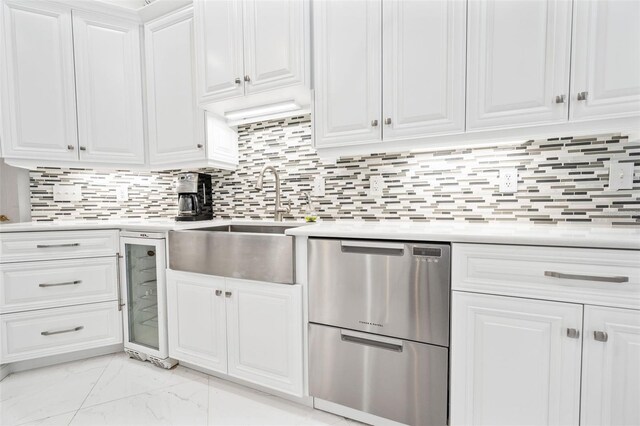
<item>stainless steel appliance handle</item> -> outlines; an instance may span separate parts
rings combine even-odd
[[[119,254],[118,252],[116,255],[117,277],[117,285],[118,301],[117,299],[118,307],[118,311],[122,311],[122,307],[125,305],[122,303],[121,284],[121,276],[120,259],[124,257]]]
[[[346,330],[341,330],[341,340],[347,342],[355,343],[398,352],[403,352],[403,344],[401,340],[387,338],[379,336],[367,335],[369,334],[351,332]]]
[[[202,183],[203,193],[203,204],[205,204],[207,203],[207,199],[206,188],[205,183]]]
[[[66,243],[64,244],[39,244],[35,247],[38,248],[44,248],[63,247],[73,247],[80,246],[80,243]]]
[[[380,242],[358,241],[341,241],[341,251],[348,253],[373,254],[383,255],[400,256],[404,255],[405,244]]]
[[[614,283],[624,283],[629,281],[629,277],[623,276],[598,276],[575,274],[571,274],[553,271],[545,271],[543,275],[550,277],[562,279],[582,280],[589,281],[609,282]]]
[[[57,331],[45,331],[41,332],[41,335],[46,336],[54,335],[59,334],[71,332],[75,332],[84,329],[84,326],[78,326],[73,328]]]
[[[53,287],[58,286],[75,285],[79,284],[83,281],[79,280],[76,280],[72,281],[56,283],[41,283],[37,286],[42,287]]]

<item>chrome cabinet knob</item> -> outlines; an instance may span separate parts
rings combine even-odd
[[[372,120],[371,122],[371,126],[374,127],[378,126],[378,120]]]
[[[386,125],[390,125],[392,123],[392,119],[389,117],[390,118],[386,118],[384,122]]]
[[[593,332],[594,338],[594,340],[602,342],[607,342],[608,340],[608,333],[603,331],[595,331]]]
[[[232,294],[230,291],[226,291],[225,293],[225,297],[228,298],[229,298],[233,295]]]
[[[577,95],[577,100],[580,101],[585,101],[587,99],[588,93],[589,92],[584,91],[583,92],[579,92]]]
[[[71,151],[74,150],[74,146],[72,145],[67,145],[67,149]]]
[[[86,151],[86,147],[84,146],[80,146],[80,150],[82,151]]]
[[[250,82],[251,80],[249,76],[247,75],[244,76],[244,81],[246,82]]]
[[[240,85],[242,81],[240,77],[239,77],[235,79],[235,84]]]
[[[561,103],[565,103],[566,96],[564,94],[562,95],[557,95],[555,98],[555,103],[559,104]]]
[[[216,297],[217,296],[221,296],[222,294],[222,290],[215,290]]]
[[[580,336],[580,331],[574,328],[567,328],[567,337],[572,338],[578,339]]]
[[[197,148],[200,149],[204,148],[203,147],[203,144],[197,144]]]

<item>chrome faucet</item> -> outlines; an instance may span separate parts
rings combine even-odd
[[[284,213],[291,213],[291,201],[289,200],[286,207],[281,206],[280,181],[280,177],[278,172],[274,166],[268,164],[264,166],[259,175],[258,180],[255,186],[257,190],[263,190],[263,183],[264,175],[267,170],[271,170],[275,177],[275,197],[274,220],[277,221],[282,221]]]

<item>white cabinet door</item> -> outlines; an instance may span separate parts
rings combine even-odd
[[[383,139],[388,139],[464,131],[465,118],[466,2],[461,0],[439,0],[435,1],[413,0],[384,0],[383,5],[383,113],[384,122]]]
[[[360,1],[313,1],[315,111],[314,112],[315,146],[324,147],[370,143],[381,141],[382,118],[381,113],[381,53],[381,0],[364,0]]]
[[[572,328],[581,333],[582,317],[582,305],[458,292],[453,292],[452,305],[451,382],[451,420],[453,425],[489,424],[494,425],[577,425],[579,420],[581,349],[581,336],[574,338],[568,337],[567,330]]]
[[[91,12],[73,11],[73,28],[76,80],[78,117],[78,134],[80,153],[80,160],[104,163],[131,164],[144,164],[144,146],[140,36],[140,27],[138,23]]]
[[[297,285],[287,285],[232,279],[227,279],[227,307],[229,375],[290,394],[302,396],[303,371],[302,366],[302,324],[301,287]]]
[[[71,11],[69,7],[54,3],[44,2],[2,1],[3,24],[2,41],[5,47],[4,74],[2,94],[4,121],[3,155],[8,158],[18,158],[51,159],[72,161],[77,160],[77,135]]]
[[[145,25],[145,39],[147,94],[147,112],[149,147],[149,159],[151,165],[161,165],[196,160],[205,160],[204,112],[197,107],[196,91],[193,13],[191,7],[151,22]]]
[[[640,114],[640,24],[640,3],[636,0],[604,0],[600,1],[576,1],[574,15],[572,78],[571,83],[571,119],[599,118],[609,116],[624,116]]]
[[[194,5],[196,40],[196,49],[198,56],[198,81],[200,102],[205,103],[244,95],[242,12],[242,2],[234,0],[195,0]]]
[[[531,0],[513,1],[487,0],[483,1],[472,1],[468,2],[467,65],[467,130],[500,127],[520,126],[541,123],[562,123],[568,120],[568,109],[571,27],[571,0]]]
[[[227,357],[225,303],[224,291],[225,287],[224,278],[167,270],[167,297],[169,356],[180,361],[188,362],[201,367],[224,373],[227,373]]]
[[[640,425],[640,311],[590,306],[585,306],[585,312],[583,364],[581,425]],[[596,340],[595,333],[599,333]]]
[[[247,94],[255,93],[300,83],[304,80],[305,66],[305,2],[298,0],[245,0],[243,13],[244,31],[244,69],[248,78],[245,84],[245,90]]]

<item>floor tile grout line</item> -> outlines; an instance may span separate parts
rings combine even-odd
[[[51,417],[61,416],[67,414],[72,413],[76,413],[74,412],[78,410],[70,410],[65,412],[57,414],[46,416],[41,418],[35,419],[20,423],[18,423],[14,426],[20,426],[34,423],[35,422],[41,421]]]
[[[89,396],[93,391],[108,368],[117,356],[116,354],[111,354],[111,360],[106,364],[101,373],[94,384],[93,385],[72,417],[67,424],[67,426],[71,424],[78,412],[82,409],[84,404]]]

